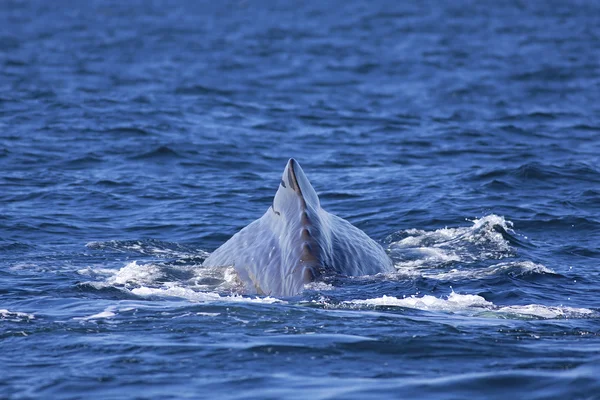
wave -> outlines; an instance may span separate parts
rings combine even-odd
[[[163,258],[179,258],[188,260],[192,260],[196,259],[200,262],[210,254],[208,252],[177,243],[173,242],[169,242],[152,239],[146,240],[122,240],[100,241],[92,241],[87,243],[86,247],[93,250],[110,251],[125,253],[131,253],[147,255]]]
[[[124,126],[120,127],[114,127],[103,130],[96,130],[95,133],[101,133],[118,135],[123,137],[134,136],[132,137],[139,136],[147,136],[152,134],[150,131],[139,127],[129,126]]]
[[[198,84],[194,85],[188,86],[180,86],[175,89],[175,94],[188,95],[195,95],[199,96],[206,95],[214,95],[229,96],[235,93],[233,91],[220,88],[211,87]]]
[[[495,318],[514,319],[565,319],[588,318],[600,318],[600,312],[585,308],[576,308],[561,306],[548,306],[535,304],[525,305],[499,306],[478,295],[460,294],[453,292],[445,299],[439,298],[429,295],[400,298],[388,296],[363,300],[344,301],[344,305],[363,307],[367,306],[376,307],[398,307],[430,311],[438,311],[470,315],[468,316]]]
[[[14,242],[2,243],[3,239],[0,239],[0,251],[4,251],[8,252],[13,251],[20,251],[29,250],[35,248],[35,246],[34,245],[21,242]]]
[[[440,281],[469,281],[500,277],[509,279],[545,276],[562,276],[544,265],[528,260],[501,260],[516,255],[512,244],[520,245],[512,223],[501,216],[492,214],[471,221],[471,226],[438,229],[431,231],[412,229],[401,231],[388,237],[388,251],[394,261],[397,271],[391,274],[368,277],[379,284],[383,281],[395,282],[409,278],[411,283],[421,278]],[[90,276],[92,280],[82,284],[97,290],[109,289],[117,290],[130,296],[153,299],[178,298],[194,302],[219,302],[244,301],[269,303],[286,301],[268,297],[251,297],[240,295],[244,289],[233,267],[208,268],[201,265],[208,253],[175,243],[152,240],[137,241],[121,241],[89,242],[86,247],[96,250],[104,250],[146,255],[158,258],[151,261],[132,261],[118,269],[100,268],[85,268],[78,271],[80,275]],[[454,292],[444,299],[426,295],[400,298],[386,295],[380,291],[375,296],[382,296],[364,300],[350,300],[335,304],[326,304],[327,308],[350,307],[401,307],[432,311],[442,311],[480,317],[523,319],[594,318],[599,315],[591,309],[531,304],[525,305],[499,306],[479,295],[458,294]],[[312,298],[325,299],[321,293],[339,290],[335,279],[305,285],[307,293],[303,301]],[[352,279],[364,286],[363,277]]]
[[[66,160],[63,165],[68,168],[79,168],[90,167],[104,162],[104,160],[101,156],[91,153],[84,156],[80,157],[74,159]]]
[[[180,159],[185,158],[177,152],[169,147],[164,145],[162,145],[148,152],[134,156],[133,155],[132,159],[137,160],[161,160]]]
[[[502,178],[519,182],[546,181],[555,181],[563,179],[571,181],[600,182],[600,171],[598,168],[582,162],[572,163],[572,162],[559,165],[551,164],[545,164],[537,162],[529,162],[513,168],[497,168],[484,170],[471,176],[474,181],[479,181],[498,180]]]
[[[512,278],[517,278],[532,275],[559,275],[553,270],[543,265],[529,261],[515,261],[513,262],[505,262],[491,265],[487,267],[480,268],[460,269],[453,269],[446,271],[436,271],[434,270],[425,272],[417,271],[413,269],[413,273],[423,278],[448,281],[464,280],[483,279],[487,277],[509,276]]]
[[[287,303],[286,301],[271,297],[248,297],[240,295],[224,295],[214,292],[201,292],[188,288],[174,285],[170,287],[156,288],[142,287],[133,289],[131,292],[135,295],[142,297],[173,297],[186,299],[195,302],[209,302],[213,301],[224,302],[246,302],[267,304],[278,303]]]
[[[115,307],[108,307],[108,308],[101,312],[91,315],[83,317],[76,317],[72,318],[75,320],[80,320],[85,321],[103,319],[108,319],[113,317],[116,316]]]
[[[510,245],[510,240],[516,236],[512,222],[507,220],[503,217],[492,214],[472,221],[473,225],[469,227],[447,228],[430,231],[411,229],[398,232],[387,239],[393,241],[388,246],[388,251],[398,270],[408,267],[415,268],[421,268],[440,267],[459,262],[464,263],[471,263],[491,259],[499,259],[512,256],[514,253]]]
[[[238,294],[242,287],[233,268],[206,268],[198,266],[178,267],[180,274],[183,270],[191,276],[185,280],[179,280],[172,276],[171,266],[159,265],[150,263],[142,264],[132,262],[117,270],[105,269],[83,269],[78,272],[83,275],[91,275],[102,278],[102,280],[83,283],[96,289],[112,288],[120,290],[136,297],[151,299],[177,298],[195,302],[247,302],[269,304],[277,303],[289,305],[288,301],[272,297],[249,297]],[[600,318],[600,313],[591,309],[533,304],[525,305],[497,305],[481,296],[469,294],[460,294],[453,292],[446,298],[438,298],[431,295],[419,296],[415,295],[401,298],[385,295],[375,298],[344,301],[336,304],[323,297],[316,302],[328,309],[356,309],[388,307],[408,308],[426,311],[443,312],[483,318],[526,319],[557,319]],[[520,271],[517,273],[551,273],[550,270],[538,264],[524,263],[508,263],[497,265],[485,272],[492,275],[496,271]],[[320,292],[334,290],[335,286],[320,282],[307,285],[306,289]],[[87,320],[113,317],[116,312],[113,309],[78,319]],[[450,271],[439,275],[452,275],[458,273]],[[299,304],[311,306],[313,302]]]
[[[139,294],[138,289],[142,288],[163,290],[167,289],[180,288],[197,292],[230,293],[241,292],[242,286],[233,267],[204,267],[198,264],[177,265],[172,263],[141,263],[134,261],[117,270],[105,268],[86,268],[76,271],[81,275],[88,276],[99,280],[84,282],[83,284],[98,290],[111,287],[117,288],[135,294]]]
[[[270,297],[251,297],[240,295],[242,286],[233,267],[225,268],[206,268],[198,265],[178,266],[155,263],[140,263],[134,261],[117,270],[84,268],[78,271],[81,275],[91,276],[100,280],[86,282],[82,284],[98,290],[109,288],[119,290],[133,296],[150,299],[178,298],[194,302],[247,302],[269,304],[275,303],[288,304],[288,301]],[[453,292],[446,298],[438,298],[431,295],[398,297],[384,295],[376,298],[351,300],[335,303],[322,296],[316,302],[328,309],[355,309],[387,307],[396,307],[458,314],[484,318],[529,319],[553,319],[598,318],[600,314],[592,309],[533,304],[525,305],[497,305],[481,296],[469,294],[458,294]],[[500,263],[483,270],[473,271],[449,271],[430,275],[438,279],[452,279],[473,278],[501,273],[506,274],[552,274],[551,270],[542,265],[529,262]],[[336,290],[330,283],[318,282],[306,286],[306,290],[319,292]],[[113,309],[78,319],[88,320],[114,317],[116,312]],[[307,305],[305,300],[299,305]]]
[[[0,309],[0,321],[9,321],[16,322],[29,321],[35,319],[35,318],[34,314],[30,314],[21,312],[10,311],[6,309]]]

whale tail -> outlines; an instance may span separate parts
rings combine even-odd
[[[306,283],[313,281],[327,274],[364,275],[393,270],[391,261],[383,249],[363,232],[348,222],[322,209],[316,192],[297,161],[292,158],[288,162],[284,170],[271,206],[262,217],[244,228],[211,254],[204,262],[203,266],[234,266],[239,277],[244,284],[247,292],[279,296],[287,296],[299,294]]]

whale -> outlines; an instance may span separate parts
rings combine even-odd
[[[365,233],[347,221],[324,210],[321,206],[319,197],[297,161],[292,158],[287,163],[271,205],[263,216],[243,228],[209,255],[203,262],[203,267],[234,267],[238,277],[243,285],[243,293],[278,297],[295,296],[302,292],[306,284],[331,276],[360,276],[394,272],[393,263],[382,247]]]

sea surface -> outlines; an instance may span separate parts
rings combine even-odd
[[[0,3],[0,398],[5,399],[379,399],[392,398],[455,399],[600,399],[600,3],[596,1],[307,1],[4,1]],[[202,268],[208,254],[268,209],[290,156],[301,164],[326,210],[348,220],[383,245],[395,263],[396,273],[361,277],[332,277],[306,286],[302,295],[282,298],[243,295],[233,268]]]

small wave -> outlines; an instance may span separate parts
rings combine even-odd
[[[197,84],[192,86],[182,86],[175,89],[175,94],[188,95],[214,95],[229,96],[233,94],[233,91],[215,88],[201,85]]]
[[[147,136],[151,134],[150,132],[144,129],[137,127],[116,127],[112,128],[97,132],[101,133],[113,134],[121,136]]]
[[[514,189],[514,186],[504,181],[498,179],[494,179],[484,184],[483,186],[486,190],[500,192],[506,192],[506,191]]]
[[[488,169],[473,175],[472,179],[478,181],[501,180],[503,181],[508,180],[507,184],[514,182],[531,182],[535,181],[540,182],[554,181],[564,179],[571,181],[577,181],[596,182],[600,181],[600,172],[597,168],[585,163],[567,163],[559,165],[549,164],[545,164],[537,162],[530,162],[521,165],[515,168]]]
[[[189,288],[178,286],[172,286],[170,287],[157,288],[143,287],[136,288],[131,291],[134,295],[142,297],[174,297],[196,302],[209,302],[213,301],[228,302],[246,302],[266,304],[281,303],[285,304],[285,301],[271,297],[246,297],[239,295],[221,295],[215,292],[200,292]]]
[[[4,35],[0,36],[0,49],[8,52],[17,50],[21,45],[22,41],[21,39],[20,39],[16,36],[15,36]]]
[[[35,246],[26,243],[18,242],[10,242],[8,243],[0,243],[0,251],[11,251],[28,250],[34,248]]]
[[[304,289],[306,290],[317,291],[317,292],[330,291],[335,290],[335,286],[331,284],[321,281],[313,281],[315,282],[311,282],[304,285]]]
[[[512,171],[513,175],[524,180],[543,180],[555,178],[559,175],[555,168],[541,164],[537,162],[533,162],[524,164]]]
[[[517,319],[532,317],[543,319],[566,319],[589,318],[596,318],[599,316],[597,312],[593,310],[585,308],[578,308],[558,306],[548,306],[532,304],[531,305],[499,307],[495,312],[508,318],[519,318]]]
[[[117,315],[116,314],[115,310],[116,311],[114,307],[110,307],[99,313],[84,317],[76,317],[72,319],[76,320],[80,320],[85,321],[103,319],[109,319]]]
[[[106,250],[125,253],[128,252],[154,256],[161,258],[199,258],[202,260],[210,254],[202,250],[198,250],[181,244],[149,239],[151,240],[109,241],[102,242],[98,241],[91,241],[86,244],[87,248],[95,250]]]
[[[95,182],[95,185],[99,185],[109,187],[128,187],[132,186],[132,184],[128,182],[117,181],[113,180],[106,179],[102,179]]]
[[[70,160],[68,160],[63,164],[67,167],[74,167],[79,168],[91,166],[101,163],[104,161],[102,157],[95,154],[88,154],[88,155]]]
[[[372,299],[348,301],[343,304],[358,306],[393,307],[409,308],[427,311],[438,311],[456,313],[463,313],[478,317],[490,317],[510,319],[561,319],[596,318],[600,316],[598,312],[585,308],[576,308],[560,306],[548,306],[532,304],[530,305],[498,306],[478,295],[463,294],[463,295],[453,292],[445,299],[439,298],[429,295],[425,295],[421,297],[413,296],[402,298],[387,296]]]
[[[514,234],[512,222],[508,221],[503,217],[492,214],[479,219],[474,219],[472,227],[446,228],[430,231],[411,229],[394,234],[390,239],[402,238],[389,244],[388,249],[391,257],[394,261],[396,268],[420,268],[437,267],[457,262],[470,263],[483,260],[504,258],[512,255],[512,251],[508,237]]]
[[[531,275],[558,275],[555,271],[541,264],[534,263],[530,261],[517,261],[513,262],[499,263],[483,268],[459,269],[452,269],[448,271],[443,271],[439,272],[434,270],[429,272],[423,272],[418,275],[421,277],[431,279],[449,281],[473,279],[479,279],[491,276],[509,276],[515,278]]]
[[[588,230],[593,232],[597,229],[600,222],[595,219],[590,217],[576,216],[571,215],[569,216],[559,216],[561,217],[548,216],[548,214],[536,214],[532,221],[527,222],[537,229],[544,230],[557,230],[575,227],[580,231]]]
[[[132,159],[137,160],[162,160],[179,159],[184,157],[174,150],[167,146],[163,145],[156,148],[148,152],[132,157]]]
[[[255,130],[273,132],[288,132],[291,130],[290,129],[285,123],[277,121],[271,121],[269,122],[263,122],[252,125],[251,128]]]
[[[578,124],[573,126],[570,128],[577,130],[595,132],[600,132],[600,126],[584,124]]]
[[[330,333],[302,332],[291,334],[275,334],[268,332],[271,334],[251,338],[247,341],[240,341],[236,343],[216,344],[216,346],[222,346],[226,348],[234,348],[242,350],[250,350],[253,352],[276,353],[290,351],[295,351],[298,349],[321,349],[339,345],[345,345],[369,342],[378,342],[372,337],[339,333]]]
[[[28,321],[35,319],[34,315],[26,313],[10,311],[6,309],[0,309],[0,321],[5,321],[3,320],[11,321],[15,322]]]

